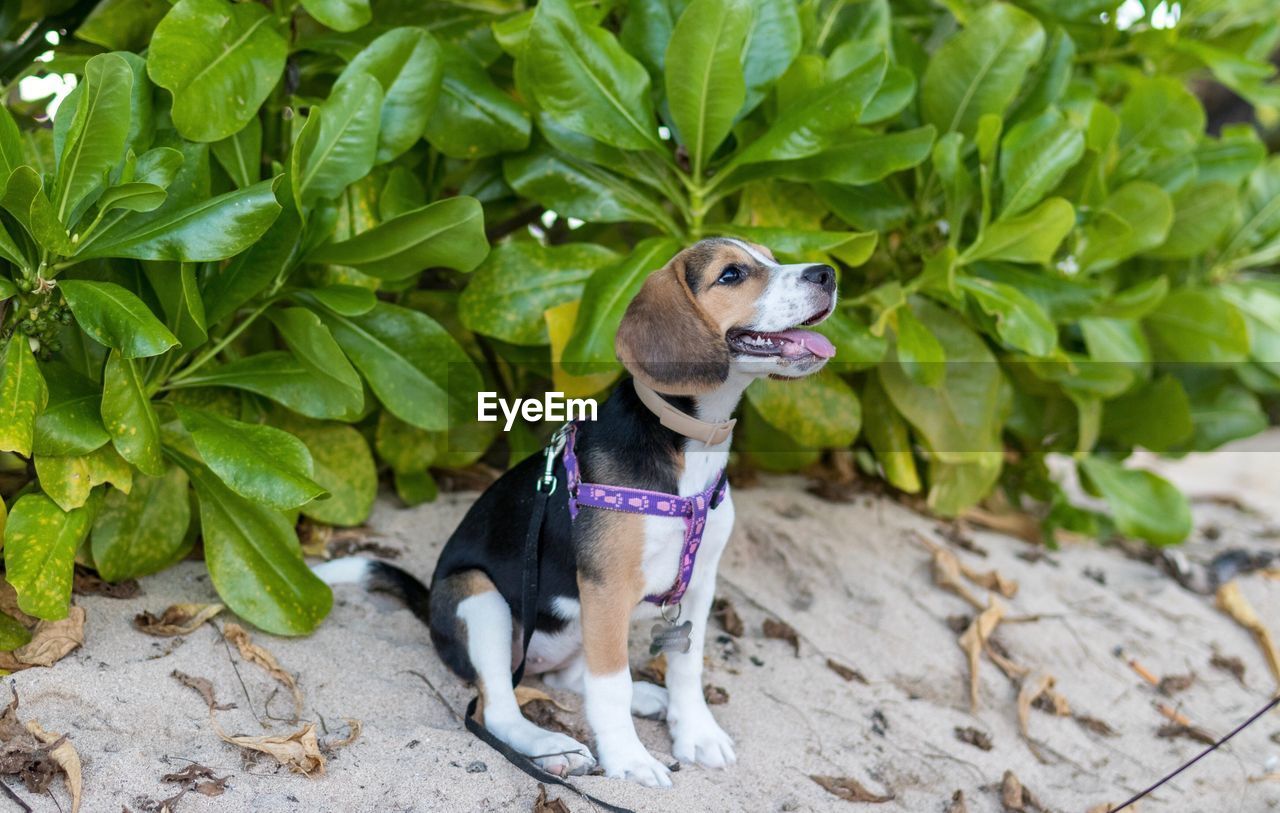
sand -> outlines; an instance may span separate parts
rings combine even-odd
[[[741,639],[723,637],[708,648],[706,681],[728,692],[728,702],[712,709],[737,742],[738,766],[724,772],[686,766],[675,775],[675,789],[658,791],[596,776],[574,780],[586,791],[638,811],[944,811],[955,790],[963,790],[970,813],[1000,812],[1000,778],[1010,769],[1048,810],[1076,813],[1126,797],[1200,750],[1196,741],[1157,737],[1164,702],[1217,736],[1264,704],[1276,686],[1253,638],[1213,606],[1212,597],[1189,592],[1151,564],[1087,542],[1035,557],[1029,544],[999,533],[971,531],[985,558],[942,541],[936,521],[885,498],[863,495],[844,505],[810,496],[803,477],[766,477],[755,488],[735,490],[739,522],[722,567],[719,594],[733,602],[746,625]],[[433,655],[424,627],[391,600],[340,586],[331,617],[313,637],[289,640],[254,633],[298,679],[306,697],[305,717],[339,737],[348,717],[363,721],[362,738],[332,755],[323,778],[310,779],[278,771],[269,760],[249,761],[214,735],[203,702],[169,675],[174,669],[212,680],[220,701],[238,704],[218,717],[227,732],[261,734],[288,732],[289,700],[257,666],[241,663],[238,676],[218,634],[209,625],[182,639],[154,639],[132,629],[133,615],[177,602],[215,600],[202,564],[189,562],[144,581],[136,598],[76,597],[89,615],[86,644],[54,667],[17,674],[22,716],[69,736],[84,762],[84,811],[140,811],[177,791],[160,777],[196,761],[231,777],[219,798],[189,794],[175,805],[179,813],[254,811],[529,811],[538,785],[462,729],[458,717],[471,694]],[[1074,712],[1103,720],[1117,733],[1106,737],[1069,718],[1032,710],[1029,743],[1017,731],[1017,687],[984,657],[980,667],[980,707],[969,709],[966,661],[947,618],[972,612],[964,601],[932,584],[928,552],[912,535],[922,533],[977,569],[995,569],[1021,585],[1008,614],[1033,619],[1002,625],[995,637],[1017,662],[1050,672]],[[1236,496],[1252,510],[1209,500],[1195,503],[1197,534],[1182,550],[1193,565],[1229,548],[1280,551],[1280,433],[1231,450],[1159,465],[1194,494]],[[1280,811],[1280,780],[1249,781],[1280,769],[1280,714],[1275,712],[1141,805],[1141,812]],[[368,526],[374,540],[403,552],[397,563],[423,575],[474,495],[453,494],[409,511],[384,496]],[[1240,579],[1243,592],[1280,636],[1280,582],[1256,573]],[[851,777],[894,800],[875,805],[837,800],[809,778],[813,774]],[[1125,660],[1133,657],[1157,677],[1195,673],[1191,688],[1166,698],[1141,679]],[[668,761],[670,741],[661,722],[638,721],[641,739]],[[799,651],[761,634],[765,618],[784,620],[800,634]],[[1216,650],[1246,665],[1243,683],[1209,663]],[[973,727],[991,737],[989,752],[957,740],[956,727]],[[868,682],[846,681],[827,666],[828,658],[859,671]],[[57,810],[53,797],[35,797],[16,786],[36,811]],[[550,789],[576,813],[591,809],[561,789]],[[55,782],[56,801],[67,811],[69,798]],[[582,704],[574,695],[555,695],[574,710]],[[582,723],[577,712],[559,715],[568,724]],[[632,663],[646,660],[636,645]]]

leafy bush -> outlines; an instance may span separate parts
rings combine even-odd
[[[29,0],[2,17],[11,41],[0,58],[9,104],[0,121],[0,318],[0,439],[6,572],[24,611],[45,619],[65,615],[75,560],[113,580],[153,573],[186,556],[198,538],[216,590],[235,611],[272,633],[307,633],[326,615],[332,597],[304,566],[295,529],[299,514],[337,526],[363,523],[374,500],[380,460],[406,502],[434,496],[433,470],[471,465],[496,441],[494,425],[474,422],[475,391],[600,393],[619,375],[611,344],[621,313],[647,273],[695,238],[724,233],[768,244],[781,259],[829,261],[841,269],[842,306],[823,328],[839,347],[839,364],[802,383],[759,382],[749,391],[738,446],[755,465],[793,470],[838,447],[944,515],[960,512],[997,488],[1042,503],[1046,529],[1117,530],[1165,544],[1189,532],[1187,505],[1166,481],[1119,463],[1136,446],[1169,453],[1208,449],[1266,426],[1263,398],[1280,393],[1280,283],[1266,272],[1280,257],[1280,164],[1251,125],[1231,125],[1210,136],[1196,89],[1208,78],[1257,106],[1259,119],[1274,122],[1280,97],[1267,59],[1280,35],[1268,0],[1178,4],[1064,0],[977,3],[868,0],[545,0],[527,11],[518,0],[471,3],[347,0],[260,3]],[[1054,451],[1073,457],[1087,486],[1107,503],[1110,518],[1069,504],[1044,463]],[[58,106],[18,99],[15,84],[46,72],[76,74],[78,85]],[[536,431],[523,425],[504,441],[513,459],[537,447]],[[48,31],[64,35],[45,55]]]

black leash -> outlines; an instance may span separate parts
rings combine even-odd
[[[564,444],[565,430],[561,428],[552,438],[545,450],[546,462],[543,476],[536,482],[533,509],[523,549],[523,569],[520,613],[523,639],[520,661],[512,676],[512,687],[518,686],[524,675],[527,653],[536,623],[539,589],[540,545],[548,500],[555,491],[557,482],[553,471],[555,459]],[[564,787],[594,806],[611,813],[635,813],[629,809],[610,804],[581,790],[569,782],[540,768],[527,756],[518,752],[496,737],[477,721],[476,716],[479,700],[478,694],[468,704],[463,721],[467,730],[491,747],[523,772],[540,782]]]
[[[1118,813],[1150,794],[1217,749],[1280,704],[1280,694],[1277,694],[1262,708],[1226,735],[1209,746],[1193,758],[1162,778],[1152,785],[1138,793],[1118,806],[1110,808],[1106,813]]]

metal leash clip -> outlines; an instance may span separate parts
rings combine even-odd
[[[570,424],[564,424],[553,434],[544,450],[544,471],[542,476],[535,484],[535,491],[550,495],[554,493],[557,485],[557,481],[554,474],[554,467],[555,459],[565,447],[570,429]]]

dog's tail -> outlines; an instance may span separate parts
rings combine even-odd
[[[390,593],[400,598],[413,613],[425,624],[429,624],[429,587],[407,571],[384,561],[355,556],[335,559],[315,565],[311,569],[321,580],[330,585],[345,584],[361,584],[368,589]]]

